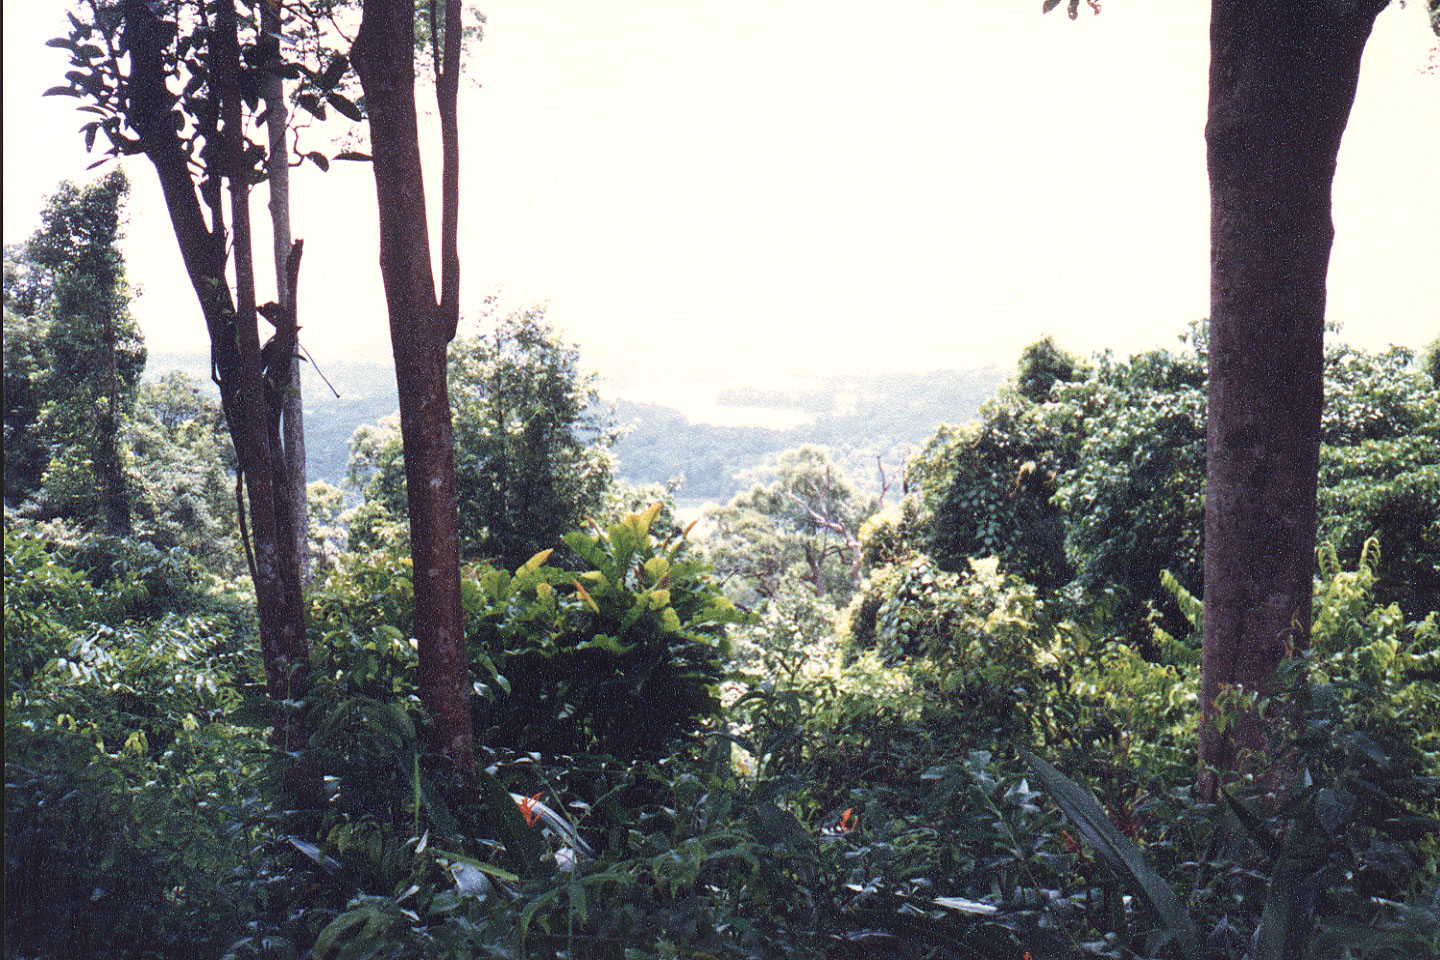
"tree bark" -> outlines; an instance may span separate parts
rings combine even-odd
[[[99,447],[96,467],[101,479],[105,524],[108,533],[118,536],[129,536],[132,532],[132,520],[123,467],[118,444],[120,395],[120,381],[117,356],[118,348],[115,317],[108,310],[102,324],[106,390],[106,407],[99,424]]]
[[[291,281],[290,260],[292,249],[287,131],[288,112],[284,94],[284,81],[278,72],[270,72],[265,79],[264,93],[269,151],[267,157],[268,206],[272,227],[272,251],[278,304],[290,322],[298,326],[298,297]],[[303,398],[298,351],[292,350],[283,367],[284,378],[278,383],[282,410],[282,445],[284,457],[284,495],[289,502],[291,528],[289,535],[295,540],[302,584],[309,579],[309,555],[306,452],[303,418]],[[283,27],[277,6],[261,3],[261,46],[266,52],[267,64],[275,68],[281,62],[280,39]]]
[[[1266,725],[1253,712],[1226,706],[1225,691],[1240,687],[1263,696],[1271,692],[1273,671],[1289,654],[1308,643],[1315,543],[1316,495],[1323,383],[1322,355],[1328,263],[1333,236],[1331,190],[1340,143],[1355,95],[1362,51],[1383,0],[1363,0],[1353,4],[1293,3],[1286,0],[1215,0],[1212,4],[1210,98],[1206,133],[1211,205],[1211,298],[1200,776],[1201,792],[1213,798],[1218,784],[1208,767],[1225,775],[1244,771],[1250,754],[1266,745]]]
[[[460,592],[458,519],[446,356],[458,319],[458,250],[453,236],[458,220],[458,144],[454,97],[445,93],[458,71],[460,10],[457,0],[446,0],[445,69],[439,79],[445,164],[443,197],[442,288],[448,296],[437,303],[431,260],[414,91],[414,6],[412,0],[366,0],[351,57],[365,91],[380,223],[380,263],[386,294],[399,397],[412,552],[421,699],[428,716],[430,744],[466,776],[474,767],[474,738],[468,702],[469,680]]]
[[[173,119],[178,99],[167,87],[165,52],[171,32],[143,0],[125,0],[122,48],[129,58],[129,73],[123,77],[126,124],[138,135],[141,148],[157,173],[180,253],[207,327],[212,351],[212,373],[220,390],[222,408],[236,452],[240,477],[248,494],[249,517],[253,527],[253,573],[267,690],[277,705],[276,742],[283,750],[298,751],[305,741],[298,714],[291,706],[306,688],[309,652],[296,559],[289,540],[279,535],[286,508],[276,500],[275,473],[266,434],[266,411],[256,318],[248,213],[249,172],[242,159],[243,136],[238,85],[239,49],[233,0],[224,0],[216,6],[216,23],[205,54],[212,68],[213,96],[221,113],[194,118],[218,148],[205,154],[207,166],[198,191],[187,152]],[[226,234],[218,184],[221,176],[230,178],[237,264],[236,301],[226,275]],[[210,208],[212,222],[207,226],[201,200]]]
[[[257,318],[249,208],[250,168],[244,157],[237,26],[233,0],[217,3],[213,58],[215,90],[221,106],[222,155],[230,191],[235,271],[235,306],[233,333],[236,355],[232,432],[249,497],[257,604],[269,692],[282,707],[276,733],[282,750],[297,751],[303,746],[303,733],[297,711],[287,708],[303,692],[308,660],[298,563],[293,543],[286,535],[291,523],[284,491],[283,462],[276,462],[268,434],[269,411],[265,394]]]

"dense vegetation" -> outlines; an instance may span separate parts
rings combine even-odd
[[[1440,411],[1430,356],[1331,347],[1314,635],[1265,708],[1289,716],[1267,747],[1281,778],[1262,765],[1210,805],[1194,795],[1201,597],[1196,515],[1203,494],[1204,328],[1173,351],[1078,360],[1045,341],[1031,348],[976,421],[938,431],[882,506],[825,447],[799,446],[738,480],[739,494],[683,529],[663,488],[633,489],[616,479],[613,423],[567,345],[529,310],[457,345],[452,368],[465,556],[464,611],[481,771],[464,785],[425,747],[397,437],[377,427],[356,435],[352,493],[311,498],[317,573],[307,596],[314,682],[301,704],[321,797],[304,803],[283,782],[255,646],[251,593],[238,575],[228,456],[213,403],[185,377],[135,384],[117,431],[133,528],[121,534],[66,494],[77,423],[41,357],[73,322],[47,264],[19,249],[6,260],[6,422],[27,454],[6,465],[6,956],[21,957],[957,957],[1409,958],[1440,955],[1440,621]]]
[[[1177,351],[1081,359],[1041,340],[973,422],[940,429],[892,482],[856,483],[857,459],[894,456],[900,429],[887,420],[865,450],[834,411],[761,467],[739,473],[712,456],[703,471],[729,499],[685,525],[667,487],[635,488],[620,478],[616,422],[538,308],[502,318],[460,341],[458,76],[466,30],[459,1],[366,0],[352,42],[324,6],[264,4],[252,21],[232,3],[87,5],[69,14],[67,81],[46,93],[80,100],[86,143],[153,166],[208,336],[219,407],[185,376],[148,385],[117,244],[127,183],[121,173],[55,193],[29,243],[5,252],[6,957],[431,958],[855,957],[932,958],[1404,958],[1440,956],[1440,346],[1372,355],[1323,342],[1330,182],[1375,4],[1276,6],[1214,0],[1207,155],[1212,201],[1212,312]],[[287,81],[297,108],[366,123],[374,172],[400,419],[355,431],[347,484],[305,488],[293,413],[300,243],[276,250],[278,302],[257,304],[249,190],[267,177],[281,235]],[[438,286],[432,266],[414,88],[416,48],[428,47],[442,142]],[[263,96],[275,138],[249,138]],[[894,382],[882,390],[899,418],[911,404]],[[664,430],[641,449],[663,458]]]

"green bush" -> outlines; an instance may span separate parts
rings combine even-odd
[[[552,754],[600,751],[627,757],[656,757],[676,738],[694,732],[718,714],[728,651],[726,625],[745,618],[723,595],[703,564],[684,557],[684,538],[658,542],[649,529],[659,511],[659,504],[590,535],[570,532],[563,540],[587,567],[577,573],[544,565],[551,551],[541,552],[512,573],[483,567],[466,590],[472,661],[488,671],[479,677],[484,696],[476,699],[481,740]]]
[[[145,576],[133,568],[109,570],[116,579],[96,584],[45,541],[25,533],[7,532],[5,539],[6,645],[6,956],[73,958],[95,956],[198,958],[217,955],[238,931],[248,904],[234,878],[252,838],[246,800],[258,738],[228,721],[240,698],[229,678],[244,673],[232,627],[224,617],[168,615],[157,619],[129,618],[127,613],[148,606]]]

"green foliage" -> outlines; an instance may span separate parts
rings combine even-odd
[[[1202,595],[1206,381],[1206,343],[1204,326],[1197,326],[1181,351],[1155,350],[1121,362],[1099,355],[1083,380],[1057,381],[1033,400],[1017,388],[1003,391],[984,409],[979,424],[939,432],[910,471],[930,523],[929,550],[945,570],[962,570],[967,557],[995,555],[1003,567],[1050,593],[1071,582],[1112,625],[1149,654],[1152,629],[1183,634],[1186,621],[1159,578],[1164,569],[1188,592]],[[1377,586],[1381,599],[1397,602],[1412,619],[1440,606],[1440,410],[1440,402],[1404,348],[1375,355],[1334,344],[1326,350],[1327,403],[1323,423],[1320,484],[1320,535],[1351,556],[1375,533],[1388,545]],[[1048,356],[1043,342],[1031,349],[1037,357]]]
[[[562,533],[578,528],[586,517],[600,512],[614,467],[608,451],[617,435],[596,393],[595,374],[580,372],[578,348],[562,341],[545,320],[543,306],[496,319],[494,330],[452,346],[450,371],[456,424],[457,488],[467,555],[485,557],[506,568],[516,567],[540,550],[557,547]]]
[[[181,547],[226,575],[237,570],[233,481],[234,459],[218,403],[193,380],[176,371],[156,382],[141,381],[146,355],[138,329],[128,314],[130,296],[118,247],[127,182],[118,170],[85,189],[62,183],[42,214],[43,225],[23,248],[6,250],[6,503],[30,515],[62,519],[71,526],[129,534],[165,552]]]
[[[6,504],[13,507],[32,497],[40,498],[42,512],[100,523],[106,506],[95,490],[105,482],[107,449],[113,450],[120,421],[130,409],[145,360],[142,338],[128,311],[130,297],[118,244],[123,225],[122,204],[130,186],[123,172],[115,171],[85,189],[63,181],[42,210],[42,225],[21,249],[6,250],[5,281],[6,335]]]
[[[944,569],[960,570],[969,557],[997,556],[1006,571],[1014,572],[1048,590],[1069,582],[1073,573],[1062,548],[1065,534],[1064,515],[1052,502],[1059,476],[1074,463],[1074,441],[1044,417],[1045,412],[1014,392],[1004,390],[982,408],[982,421],[958,429],[941,428],[911,467],[922,499],[933,519],[927,549]]]
[[[1084,838],[1119,876],[1141,896],[1149,909],[1158,917],[1168,936],[1187,960],[1200,960],[1202,953],[1198,934],[1192,919],[1184,910],[1173,890],[1145,863],[1140,848],[1111,824],[1092,794],[1064,776],[1048,764],[1027,752],[1022,754],[1032,773],[1079,830]]]
[[[1019,394],[1033,403],[1045,402],[1056,384],[1069,382],[1083,378],[1080,362],[1072,355],[1057,348],[1051,337],[1047,336],[1041,340],[1026,347],[1021,353],[1016,380],[1016,388]]]
[[[211,614],[144,616],[147,576],[118,563],[96,579],[71,561],[85,549],[58,548],[29,533],[8,529],[5,537],[6,751],[6,955],[37,957],[120,956],[194,958],[217,955],[238,931],[248,905],[233,878],[251,839],[245,795],[255,737],[227,721],[239,698],[229,678],[243,672],[232,624]]]
[[[342,518],[345,512],[345,491],[321,479],[310,483],[306,487],[308,518],[309,556],[312,571],[335,566],[343,552],[348,541],[348,531]]]
[[[1203,497],[1205,466],[1206,357],[1203,331],[1194,332],[1186,352],[1152,351],[1119,364],[1101,356],[1094,379],[1069,400],[1084,409],[1082,435],[1074,466],[1062,476],[1053,503],[1067,516],[1065,547],[1080,586],[1093,596],[1115,587],[1110,619],[1135,641],[1148,646],[1149,623],[1158,617],[1163,628],[1178,632],[1186,623],[1159,580],[1162,571],[1167,569],[1182,586],[1198,595],[1203,587]]]
[[[234,624],[206,591],[214,578],[189,551],[161,544],[163,514],[136,513],[148,543],[11,520],[6,540],[7,936],[27,956],[135,955],[236,957],[835,958],[1182,958],[1368,960],[1434,956],[1439,939],[1440,623],[1406,615],[1427,582],[1406,575],[1425,560],[1430,478],[1433,407],[1406,355],[1333,352],[1325,453],[1345,479],[1331,487],[1340,544],[1321,550],[1312,644],[1254,706],[1289,716],[1253,777],[1234,780],[1222,804],[1193,803],[1201,603],[1185,571],[1199,540],[1186,521],[1200,348],[1096,363],[1030,392],[1007,391],[970,433],[945,432],[910,473],[924,493],[878,515],[820,451],[797,451],[716,519],[712,547],[757,613],[739,614],[664,505],[636,510],[646,493],[610,485],[584,533],[570,531],[514,566],[475,564],[463,579],[481,770],[461,778],[424,748],[410,568],[396,517],[373,495],[371,547],[338,551],[339,490],[316,497],[317,536],[329,544],[310,595],[313,685],[304,701],[308,763],[324,787],[314,805],[285,804],[277,772],[292,765],[260,739],[273,714]],[[149,459],[196,447],[163,497],[205,504],[214,416],[179,379],[159,386],[128,429]],[[925,549],[942,523],[995,545],[940,562]],[[1063,539],[1081,579],[1067,591],[1037,583],[1024,564],[1052,564]],[[820,596],[803,545],[826,529],[847,552],[827,557]],[[356,435],[359,466],[398,453],[382,430]],[[1348,542],[1369,524],[1410,539],[1392,551]],[[1164,553],[1125,546],[1138,529],[1170,543]],[[1022,521],[1053,509],[1048,548]],[[834,605],[856,568],[868,574],[845,611]]]
[[[657,541],[649,529],[659,512],[658,503],[643,514],[633,514],[596,534],[568,533],[564,541],[584,563],[579,573],[544,565],[550,551],[539,553],[511,573],[488,567],[479,571],[465,598],[471,621],[472,660],[486,668],[478,727],[486,740],[547,753],[604,751],[627,757],[655,757],[678,736],[692,733],[719,712],[718,687],[725,674],[725,625],[745,619],[714,583],[703,563],[686,557],[684,540]]]
[[[817,596],[828,596],[837,604],[843,604],[858,585],[862,565],[860,527],[879,508],[874,498],[862,494],[823,448],[806,445],[780,454],[773,465],[758,472],[760,480],[727,504],[706,513],[711,530],[704,540],[707,556],[741,603],[754,604],[775,596],[790,580],[806,582]]]
[[[5,253],[3,332],[4,354],[4,501],[6,506],[17,505],[38,490],[49,458],[49,450],[39,429],[41,409],[46,400],[42,385],[47,374],[46,338],[49,325],[40,317],[18,311],[34,307],[22,302],[31,299],[16,289],[22,284],[16,273],[20,268],[7,246]]]
[[[1396,602],[1408,618],[1417,619],[1440,608],[1440,393],[1426,383],[1427,376],[1415,368],[1411,352],[1400,347],[1375,355],[1341,347],[1332,349],[1327,356],[1326,410],[1324,415],[1319,498],[1319,539],[1333,543],[1340,556],[1358,556],[1367,540],[1377,535],[1386,548],[1374,562],[1376,596],[1385,603]]]
[[[127,448],[135,534],[162,549],[182,548],[214,569],[235,577],[242,569],[234,491],[234,453],[218,402],[187,375],[176,370],[157,380],[140,383],[134,415],[125,426],[122,438]]]
[[[1221,808],[1196,808],[1171,820],[1149,850],[1164,861],[1193,850],[1169,871],[1194,883],[1189,914],[1177,905],[1170,887],[1081,787],[1035,757],[1028,760],[1037,778],[1117,876],[1143,894],[1159,917],[1149,939],[1150,950],[1169,939],[1187,956],[1200,955],[1195,929],[1210,930],[1205,942],[1211,954],[1260,958],[1434,956],[1440,937],[1440,918],[1425,905],[1440,872],[1440,821],[1433,815],[1440,797],[1435,730],[1440,729],[1440,632],[1434,613],[1424,621],[1407,623],[1396,606],[1374,604],[1373,541],[1354,572],[1341,570],[1332,547],[1323,549],[1312,647],[1283,667],[1280,690],[1270,707],[1296,710],[1296,720],[1270,748],[1294,774],[1293,782],[1279,782],[1259,764],[1260,775],[1229,785]]]
[[[602,511],[612,481],[613,465],[609,450],[618,435],[598,400],[594,375],[580,372],[578,349],[564,342],[547,324],[540,305],[496,320],[493,329],[451,344],[449,378],[455,437],[456,478],[463,556],[490,559],[506,569],[516,567],[539,550],[560,547],[560,536]],[[350,522],[356,546],[369,546],[386,540],[385,528],[406,515],[404,471],[398,424],[360,428],[352,439],[351,477],[364,482],[366,502]]]

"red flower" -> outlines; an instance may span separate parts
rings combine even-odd
[[[536,822],[540,819],[541,814],[534,810],[535,805],[540,799],[543,794],[538,792],[529,797],[516,801],[528,826],[533,827]]]
[[[853,808],[847,808],[843,813],[837,825],[837,829],[839,833],[848,833],[854,830],[858,823],[858,816],[854,815]]]

